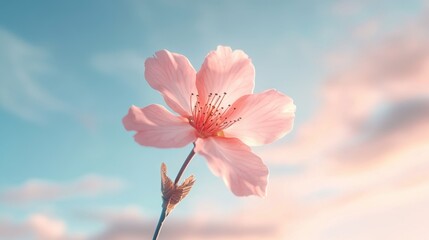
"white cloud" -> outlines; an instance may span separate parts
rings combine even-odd
[[[90,197],[119,190],[124,186],[124,182],[119,179],[106,177],[95,175],[87,175],[69,183],[58,183],[32,179],[20,186],[7,189],[0,193],[0,201],[5,203],[14,204],[23,204],[42,201],[51,201],[74,197]]]
[[[4,110],[23,119],[34,122],[40,122],[45,120],[45,113],[51,111],[60,111],[63,105],[61,101],[55,97],[41,84],[41,80],[50,74],[52,67],[49,63],[49,53],[44,49],[31,44],[4,29],[0,28],[0,107]]]

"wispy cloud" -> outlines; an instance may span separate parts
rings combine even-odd
[[[342,0],[338,0],[340,1],[336,1],[336,3],[332,5],[331,10],[333,14],[343,16],[351,16],[355,15],[360,12],[364,8],[365,4],[365,1],[360,1]]]
[[[139,84],[143,82],[144,70],[144,64],[145,58],[134,51],[121,50],[123,51],[120,51],[95,55],[90,59],[91,66],[101,73],[112,76],[123,82],[131,85],[134,87]]]
[[[53,70],[52,66],[49,62],[49,52],[42,48],[31,44],[10,32],[0,27],[0,107],[4,110],[20,118],[33,122],[40,122],[45,120],[45,113],[52,111],[59,111],[62,107],[63,103],[57,98],[52,95],[41,83],[44,77],[49,76]]]
[[[106,193],[113,192],[119,190],[124,186],[124,182],[120,179],[103,177],[104,176],[92,175],[87,175],[69,183],[59,183],[40,180],[29,180],[21,186],[8,188],[0,192],[0,202],[16,205],[17,204],[24,204],[43,201],[51,201],[76,197],[91,197]]]
[[[391,112],[395,111],[395,119],[400,119],[406,116],[411,122],[414,114],[418,114],[419,110],[413,112],[408,110],[417,105],[425,105],[428,100],[429,88],[429,48],[427,44],[429,40],[428,24],[426,19],[420,19],[412,24],[407,25],[404,29],[388,36],[380,41],[374,42],[360,51],[348,69],[334,74],[326,80],[320,91],[321,95],[320,106],[312,118],[297,129],[297,137],[291,144],[267,150],[271,152],[277,150],[284,154],[271,154],[270,159],[283,163],[288,160],[284,160],[283,155],[287,154],[290,161],[294,160],[298,162],[318,158],[322,155],[330,159],[332,153],[340,151],[350,143],[368,137],[376,132],[379,127],[385,128],[388,119],[392,122]],[[402,122],[403,126],[391,127],[389,131],[411,127],[410,123]]]
[[[144,221],[144,216],[140,207],[131,205],[130,206],[122,207],[121,208],[113,207],[108,208],[106,207],[95,209],[90,209],[79,211],[76,215],[78,218],[86,220],[95,221],[101,223],[108,224],[106,225],[113,224],[123,222],[140,222]]]
[[[146,81],[144,79],[144,65],[145,59],[148,55],[139,54],[138,51],[124,50],[120,50],[118,51],[113,51],[95,54],[90,58],[89,63],[94,70],[103,75],[103,78],[112,79],[131,91],[130,93],[140,99],[144,99],[149,100],[153,96],[159,96],[153,91],[145,92],[148,86]]]

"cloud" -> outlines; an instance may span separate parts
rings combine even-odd
[[[29,218],[28,224],[35,232],[37,236],[41,239],[59,239],[64,237],[65,233],[65,224],[59,220],[50,218],[46,216],[42,215],[34,215]]]
[[[321,155],[331,158],[330,153],[339,151],[349,143],[372,134],[376,130],[371,122],[391,118],[385,110],[409,103],[407,107],[396,110],[398,115],[418,114],[415,112],[410,113],[405,110],[415,104],[423,104],[428,101],[429,91],[429,49],[427,42],[429,41],[428,20],[421,19],[407,26],[403,29],[391,34],[363,48],[348,68],[332,75],[324,83],[320,92],[321,96],[319,108],[312,118],[307,122],[295,129],[297,136],[293,143],[267,150],[269,158],[280,163],[285,163],[283,155],[288,155],[288,160],[297,162],[309,160]],[[404,127],[412,125],[404,122]]]
[[[229,236],[231,240],[240,238],[253,240],[257,239],[261,239],[273,230],[272,226],[246,225],[238,223],[232,224],[219,221],[202,222],[186,219],[169,219],[164,223],[164,227],[160,235],[160,238],[165,239],[187,239],[191,240],[204,239],[227,239]],[[110,225],[103,231],[90,239],[96,240],[101,239],[105,240],[124,239],[130,240],[133,239],[149,239],[152,237],[156,222],[150,221],[125,221],[123,222],[116,222]]]
[[[0,201],[6,203],[14,205],[17,204],[24,204],[42,201],[51,201],[75,197],[91,197],[106,193],[113,192],[121,189],[124,185],[123,181],[118,179],[105,177],[96,175],[87,175],[69,183],[58,183],[33,179],[28,181],[20,186],[7,189],[0,192]]]
[[[305,190],[290,191],[288,195],[297,196],[281,209],[279,215],[283,215],[284,222],[279,224],[285,227],[283,238],[301,239],[403,239],[405,234],[412,239],[425,239],[424,228],[424,222],[428,221],[426,208],[423,203],[429,201],[429,186],[427,176],[424,181],[415,181],[411,184],[403,185],[396,182],[375,183],[371,186],[360,187],[349,184],[339,191],[333,191],[330,183],[348,179],[346,178],[324,178],[311,173],[305,176],[310,182]],[[304,187],[293,183],[299,179],[289,178],[293,181],[282,180],[298,187]],[[270,205],[279,205],[279,199]],[[359,179],[365,182],[365,175]]]
[[[12,239],[25,236],[30,234],[31,230],[28,225],[15,223],[9,220],[4,219],[0,219],[0,236],[5,238]]]
[[[336,3],[332,5],[331,10],[334,15],[347,16],[353,16],[357,14],[362,11],[365,5],[365,1],[358,1],[360,2],[348,0],[338,0],[340,1],[336,1]]]
[[[378,20],[374,19],[373,20],[369,20],[369,21],[359,26],[354,30],[353,35],[355,38],[363,40],[370,39],[375,36],[378,31],[380,31],[380,23]]]
[[[33,122],[40,122],[45,120],[45,114],[54,111],[61,111],[63,103],[43,87],[42,80],[51,74],[53,70],[49,60],[49,53],[44,49],[31,44],[2,28],[0,30],[0,108],[22,119]]]
[[[234,223],[236,224],[225,223],[225,221],[217,216],[213,219],[211,215],[200,213],[192,217],[180,218],[168,218],[164,223],[164,227],[160,239],[222,239],[229,236],[236,237],[244,236],[247,239],[258,239],[275,230],[271,225],[260,225],[256,223],[248,224]],[[150,239],[152,236],[157,223],[155,219],[145,217],[139,206],[118,207],[109,208],[89,209],[78,212],[76,216],[79,220],[95,222],[102,225],[102,229],[86,238],[95,240],[134,239]]]
[[[3,239],[29,239],[52,240],[73,240],[84,239],[78,236],[71,236],[67,234],[66,224],[62,220],[49,216],[42,214],[37,213],[29,216],[25,221],[21,222],[17,222],[5,219],[0,219],[0,237]]]
[[[111,208],[91,209],[78,212],[76,216],[81,219],[99,222],[106,224],[112,224],[124,222],[141,222],[145,220],[143,216],[142,211],[139,206],[126,206],[128,207],[116,208]]]
[[[206,212],[195,213],[190,217],[170,217],[165,220],[160,239],[187,239],[191,240],[204,239],[246,239],[255,240],[264,238],[266,236],[273,236],[280,231],[269,224],[260,224],[257,218],[250,222],[240,220],[233,224],[229,223],[233,219],[224,220],[222,216],[217,214],[211,215]],[[157,223],[155,219],[146,217],[139,206],[130,205],[125,207],[103,207],[96,209],[93,208],[79,211],[73,216],[77,219],[88,223],[95,222],[102,228],[92,233],[86,233],[85,237],[81,234],[79,239],[96,240],[115,240],[150,239],[152,236]],[[12,225],[0,224],[0,230],[3,225],[10,233],[15,228]],[[79,236],[78,234],[68,231],[63,231],[68,238],[63,239],[71,239],[70,236]],[[34,236],[34,231],[27,231],[26,235],[33,234]],[[0,231],[0,237],[6,235]]]
[[[107,53],[95,55],[90,59],[90,65],[100,72],[106,75],[112,76],[121,80],[122,81],[131,85],[134,87],[139,85],[143,81],[144,71],[144,64],[145,58],[137,54],[133,51],[122,50],[117,52]]]

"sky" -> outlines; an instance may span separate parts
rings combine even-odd
[[[193,145],[178,149],[159,149],[139,146],[121,123],[131,104],[142,107],[155,103],[166,105],[160,95],[148,85],[144,78],[144,61],[158,50],[165,49],[185,55],[198,71],[208,52],[221,45],[243,50],[251,58],[256,70],[256,93],[273,87],[293,98],[297,108],[293,132],[272,144],[253,149],[270,168],[267,198],[235,197],[221,180],[212,174],[201,155],[193,159],[184,176],[195,175],[197,180],[190,194],[167,218],[159,239],[251,239],[333,240],[338,239],[426,239],[429,210],[429,80],[429,2],[422,0],[398,1],[243,1],[132,1],[36,1],[1,1],[0,9],[0,239],[87,240],[150,239],[161,209],[160,166],[165,161],[172,177],[179,169]]]

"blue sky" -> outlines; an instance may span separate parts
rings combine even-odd
[[[256,69],[256,93],[273,87],[292,97],[297,105],[295,129],[308,122],[323,104],[320,100],[323,93],[321,89],[328,77],[349,66],[348,61],[365,49],[383,41],[387,35],[406,28],[422,15],[427,4],[423,1],[307,1],[169,1],[154,1],[4,1],[0,3],[0,194],[0,219],[12,223],[24,223],[35,214],[50,216],[66,224],[67,232],[88,238],[102,231],[104,222],[95,217],[98,213],[117,212],[127,209],[135,210],[150,222],[158,216],[161,203],[159,189],[159,169],[162,161],[166,162],[172,175],[176,173],[192,146],[181,149],[158,149],[142,147],[134,142],[131,133],[125,131],[121,122],[130,105],[144,106],[153,103],[165,104],[157,92],[149,87],[144,78],[144,60],[162,48],[188,56],[195,69],[199,68],[206,54],[218,45],[226,45],[243,50],[251,57]],[[252,198],[235,198],[220,180],[211,174],[202,157],[196,157],[185,174],[196,174],[197,182],[189,198],[184,201],[172,215],[183,219],[199,210],[201,201],[219,203],[227,217],[229,209],[263,200]],[[33,186],[35,190],[48,186],[53,192],[34,198],[21,196],[21,202],[10,196],[11,192]],[[265,159],[275,177],[300,171],[295,164],[278,165],[275,160]],[[272,147],[293,143],[297,135],[295,131]],[[255,151],[264,152],[267,148],[261,147]],[[348,57],[335,61],[339,55]]]

